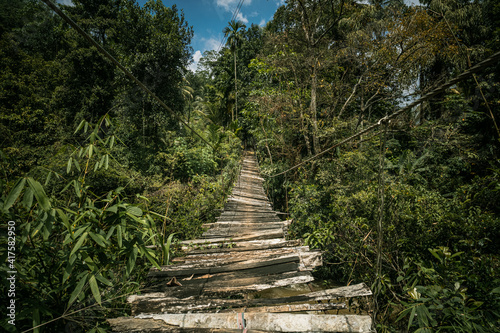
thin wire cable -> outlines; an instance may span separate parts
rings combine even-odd
[[[434,97],[441,93],[446,89],[463,80],[489,66],[500,59],[500,52],[497,52],[459,75],[434,89],[423,96],[395,112],[378,120],[378,122],[355,134],[328,148],[298,164],[282,172],[269,176],[271,178],[284,174],[301,166],[311,161],[333,149],[342,145],[368,132],[390,120],[411,109],[425,101]]]
[[[42,0],[55,12],[65,21],[79,33],[101,53],[113,63],[125,74],[141,88],[145,92],[149,95],[174,117],[190,130],[204,142],[209,146],[215,151],[217,151],[209,142],[198,133],[190,126],[168,106],[155,94],[140,81],[99,44],[89,35],[75,22],[63,12],[54,4],[49,0]]]
[[[230,21],[234,20],[238,14],[245,0],[240,0],[240,1],[237,6],[233,12],[233,14]],[[225,35],[224,35],[222,40],[217,49],[217,53],[221,50],[222,46],[226,43],[227,36]]]

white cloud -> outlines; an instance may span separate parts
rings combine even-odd
[[[235,10],[240,0],[215,0],[216,4],[218,7],[222,7],[225,11],[232,12]],[[251,0],[247,0],[243,2],[243,5],[247,6],[251,4],[252,1]]]
[[[196,71],[197,67],[199,62],[202,57],[202,52],[199,50],[197,50],[194,54],[192,58],[193,60],[193,62],[189,65],[189,69],[194,72]]]
[[[266,23],[266,20],[264,19],[262,19],[259,24],[260,27],[264,27]]]
[[[247,18],[243,16],[244,15],[240,12],[239,11],[236,17],[237,22],[238,20],[244,22],[242,23],[247,24],[249,22]]]
[[[65,5],[70,6],[74,6],[73,2],[71,1],[73,0],[58,0],[55,2]]]
[[[204,38],[201,39],[204,44],[205,49],[208,50],[218,49],[221,42],[221,38],[219,39],[212,37],[208,39]]]

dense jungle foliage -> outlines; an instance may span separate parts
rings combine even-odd
[[[1,326],[13,332],[31,329],[35,332],[106,332],[105,318],[126,314],[125,296],[138,292],[148,267],[168,263],[175,240],[194,238],[202,232],[202,223],[214,221],[238,170],[239,157],[244,146],[256,149],[273,207],[294,219],[289,235],[324,251],[324,266],[315,273],[319,278],[341,284],[368,282],[376,296],[369,310],[379,332],[499,332],[500,322],[500,65],[494,64],[384,125],[294,169],[289,169],[370,125],[500,50],[500,4],[495,0],[423,0],[421,6],[407,6],[402,1],[286,0],[264,28],[231,20],[225,30],[227,46],[205,53],[195,74],[187,69],[193,52],[189,45],[194,32],[181,11],[151,0],[142,7],[133,0],[73,0],[73,6],[59,6],[114,57],[177,113],[173,116],[132,83],[128,78],[40,0],[0,1],[0,196],[2,281],[1,304],[8,304],[8,271],[16,270],[16,328],[8,324],[9,316],[0,318]],[[15,261],[9,255],[9,230],[15,233]],[[175,117],[180,117],[212,146],[205,143]]]

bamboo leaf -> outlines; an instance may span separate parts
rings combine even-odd
[[[117,239],[119,248],[123,247],[122,246],[122,229],[120,225],[118,225],[117,228]]]
[[[44,190],[41,184],[37,181],[31,178],[27,178],[27,181],[29,186],[32,190],[35,197],[37,201],[43,210],[47,212],[51,209],[51,205],[49,199]]]
[[[99,234],[94,234],[96,233],[89,232],[90,237],[99,245],[102,247],[106,247],[105,240],[103,236]]]
[[[77,257],[76,255],[72,255],[74,256],[70,256],[69,260],[65,268],[63,275],[63,279],[62,281],[63,283],[70,277],[74,267],[74,263]]]
[[[173,233],[171,234],[170,234],[164,247],[165,254],[166,260],[166,265],[169,265],[170,255],[170,249],[173,238],[174,235],[178,233]]]
[[[112,287],[113,285],[113,283],[109,280],[104,277],[100,274],[98,273],[96,276],[97,280],[98,280],[102,283],[108,286]]]
[[[72,158],[71,156],[68,160],[66,172],[68,173],[66,174],[69,174],[71,170],[72,162]]]
[[[82,120],[78,126],[74,133],[75,134],[79,131],[80,131],[83,126],[86,125],[85,122],[85,120]]]
[[[134,247],[127,261],[126,267],[126,271],[128,276],[130,275],[135,265],[137,257],[138,251],[139,250],[135,247]]]
[[[94,275],[92,275],[89,280],[89,284],[93,295],[98,304],[101,305],[101,297],[98,285],[96,279]]]
[[[116,228],[116,226],[112,226],[109,230],[106,236],[106,240],[110,240],[109,239],[112,235],[114,232]]]
[[[75,245],[70,254],[70,258],[76,251],[78,251],[85,241],[88,235],[88,232],[84,232]]]
[[[11,208],[19,196],[25,186],[26,180],[25,178],[20,178],[16,183],[14,187],[9,193],[4,203],[3,210],[6,211]]]
[[[24,195],[22,202],[23,206],[28,209],[32,208],[33,200],[34,195],[33,194],[33,190],[29,187],[28,186],[25,190]]]
[[[69,308],[80,294],[87,280],[89,272],[85,273],[81,279],[78,283],[71,295],[67,307]]]
[[[107,170],[109,166],[109,156],[107,153],[105,156],[105,169]]]
[[[78,171],[81,172],[81,169],[79,163],[77,159],[74,159],[73,162]]]

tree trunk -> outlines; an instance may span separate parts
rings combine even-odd
[[[238,96],[237,87],[237,81],[236,56],[236,51],[235,49],[234,56],[234,64],[235,82],[235,111],[233,114],[232,120],[234,121],[236,115],[236,120],[238,115],[237,102],[237,94]]]
[[[317,101],[316,97],[317,87],[317,59],[315,56],[313,59],[313,63],[311,81],[311,94],[310,111],[312,122],[313,131],[312,135],[313,147],[314,154],[318,154],[320,150],[317,135],[318,135],[317,114]]]

